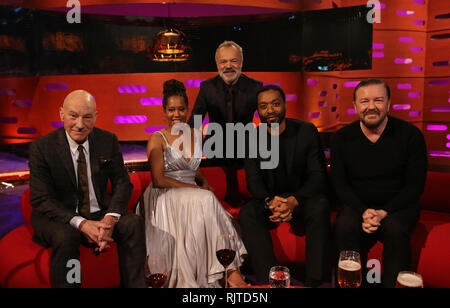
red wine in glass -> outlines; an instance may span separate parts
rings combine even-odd
[[[162,288],[165,284],[167,280],[167,275],[163,273],[157,273],[155,274],[151,274],[148,276],[147,277],[148,284],[153,288]]]
[[[228,284],[227,270],[228,266],[232,263],[236,255],[236,242],[234,236],[231,234],[222,234],[217,237],[216,244],[216,255],[220,263],[224,266],[225,288],[227,288]]]
[[[235,257],[236,253],[234,250],[228,249],[221,249],[216,252],[217,257],[219,261],[225,268],[229,266],[233,261]]]

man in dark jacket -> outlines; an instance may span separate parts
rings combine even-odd
[[[127,213],[127,205],[133,188],[125,167],[117,138],[114,134],[94,127],[97,115],[95,98],[84,90],[77,90],[67,96],[60,110],[60,116],[65,125],[31,143],[29,163],[30,167],[30,200],[33,207],[31,222],[35,232],[33,240],[43,246],[52,248],[50,269],[51,285],[55,287],[80,287],[67,281],[68,261],[79,260],[80,254],[79,247],[81,243],[91,247],[98,253],[107,248],[110,241],[117,242],[122,287],[145,287],[144,265],[145,261],[145,245],[143,221],[139,216]],[[112,196],[107,193],[108,179],[112,187]]]
[[[248,188],[252,196],[252,200],[242,208],[239,215],[244,243],[248,251],[251,262],[258,281],[263,283],[267,282],[270,268],[277,264],[273,249],[272,240],[269,230],[275,224],[284,222],[303,223],[306,235],[306,273],[305,282],[307,286],[315,287],[321,284],[325,277],[325,268],[328,258],[327,249],[329,242],[330,208],[329,203],[325,195],[326,189],[326,178],[324,160],[324,154],[320,144],[319,134],[315,126],[307,122],[285,118],[286,109],[285,94],[279,86],[269,85],[261,88],[257,95],[258,103],[258,112],[262,123],[267,123],[258,127],[258,134],[278,134],[278,165],[271,169],[261,169],[261,162],[265,160],[260,157],[245,159],[245,167]],[[278,132],[272,130],[271,124],[279,124]],[[274,156],[277,151],[271,147],[271,151]]]
[[[234,124],[239,123],[245,125],[252,122],[257,105],[256,100],[256,93],[262,86],[262,82],[251,78],[241,73],[243,62],[243,52],[241,47],[233,41],[225,41],[216,49],[215,59],[218,71],[218,75],[201,83],[200,90],[188,122],[191,127],[194,127],[194,115],[201,115],[203,118],[208,112],[209,118],[209,122],[218,124],[221,128],[222,136],[215,138],[221,143],[223,151],[223,157],[208,157],[208,153],[205,153],[206,157],[215,165],[223,166],[227,177],[227,192],[226,199],[233,202],[237,197],[237,181],[236,170],[243,167],[243,160],[237,157],[237,147],[245,145],[237,143],[234,133],[227,135],[226,130],[226,124],[230,123]],[[226,157],[226,149],[227,139],[230,139],[234,146],[234,150],[231,157]],[[210,129],[205,141],[214,135]]]

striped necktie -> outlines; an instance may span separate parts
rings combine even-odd
[[[77,161],[78,165],[77,169],[78,179],[78,189],[79,199],[78,208],[78,212],[83,218],[90,219],[90,206],[89,187],[88,182],[87,167],[86,158],[84,152],[84,148],[81,144],[78,148],[79,155]]]

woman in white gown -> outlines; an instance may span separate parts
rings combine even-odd
[[[224,268],[219,262],[216,256],[216,238],[222,234],[233,234],[236,240],[236,256],[233,262],[228,268],[227,280],[231,288],[246,285],[239,269],[247,252],[233,224],[233,218],[222,206],[214,194],[210,185],[199,167],[202,153],[201,144],[201,135],[195,135],[193,129],[187,128],[188,134],[172,134],[172,127],[178,123],[186,123],[188,115],[188,101],[183,83],[172,79],[164,83],[163,107],[168,123],[167,127],[153,134],[148,142],[147,151],[149,159],[152,177],[152,182],[146,190],[136,212],[145,217],[147,254],[151,253],[153,247],[159,247],[163,244],[167,260],[170,268],[167,287],[173,287],[190,288],[221,287],[220,281],[224,276]],[[176,146],[180,140],[184,141],[180,146]],[[181,147],[191,143],[193,147]],[[198,181],[202,186],[197,185]]]

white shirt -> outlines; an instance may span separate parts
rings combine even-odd
[[[90,156],[89,153],[89,144],[88,139],[82,144],[81,144],[84,148],[84,153],[86,158],[87,172],[89,192],[90,202],[90,213],[96,212],[100,210],[93,186],[91,178]],[[79,155],[78,148],[80,144],[71,139],[69,135],[66,130],[66,136],[69,144],[75,172],[76,177],[76,181],[78,184],[78,173],[77,175],[78,165],[77,161]],[[81,216],[74,216],[70,221],[70,225],[78,229],[80,224],[86,219]],[[108,213],[104,216],[113,216],[119,219],[121,215],[114,213]],[[78,214],[78,207],[76,211]]]

